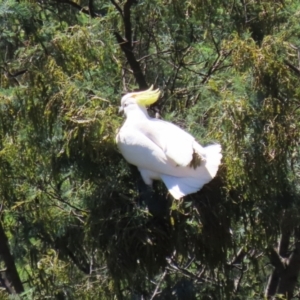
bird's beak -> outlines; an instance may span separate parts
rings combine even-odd
[[[123,112],[124,110],[125,109],[121,106],[120,105],[118,112],[119,113]]]

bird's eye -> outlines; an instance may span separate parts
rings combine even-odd
[[[125,103],[124,106],[125,107],[129,104]]]

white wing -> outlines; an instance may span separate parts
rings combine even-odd
[[[131,126],[123,126],[120,130],[116,138],[116,141],[121,153],[128,162],[141,168],[160,172],[166,168],[167,162],[167,158],[163,150],[154,142],[142,131],[138,128]]]
[[[152,119],[147,122],[142,122],[137,125],[142,132],[159,147],[161,148],[167,157],[171,159],[179,166],[188,166],[191,162],[193,158],[193,153],[196,152],[204,158],[205,152],[201,146],[195,141],[194,137],[177,126],[171,123],[162,120],[156,119]]]

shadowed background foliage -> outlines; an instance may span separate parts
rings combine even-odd
[[[299,220],[299,116],[300,98],[299,1],[247,1],[203,0],[177,1],[150,0],[104,1],[100,0],[24,1],[5,0],[0,3],[0,205],[1,212],[0,243],[0,299],[12,299],[23,292],[23,299],[247,299],[274,298],[277,292],[288,299],[299,296],[298,275],[300,267]],[[220,142],[223,148],[223,162],[217,177],[197,193],[178,201],[173,200],[162,183],[155,183],[153,193],[145,193],[139,172],[122,158],[113,139],[124,118],[117,114],[122,93],[147,88],[151,83],[162,90],[162,98],[149,110],[191,132],[201,144]]]

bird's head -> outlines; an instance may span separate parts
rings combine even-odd
[[[131,111],[140,110],[146,112],[146,106],[150,105],[154,103],[158,100],[160,93],[159,89],[153,90],[153,84],[149,89],[141,92],[135,92],[129,93],[122,97],[121,102],[121,106],[119,110],[120,112],[123,111],[127,117],[128,115]]]

